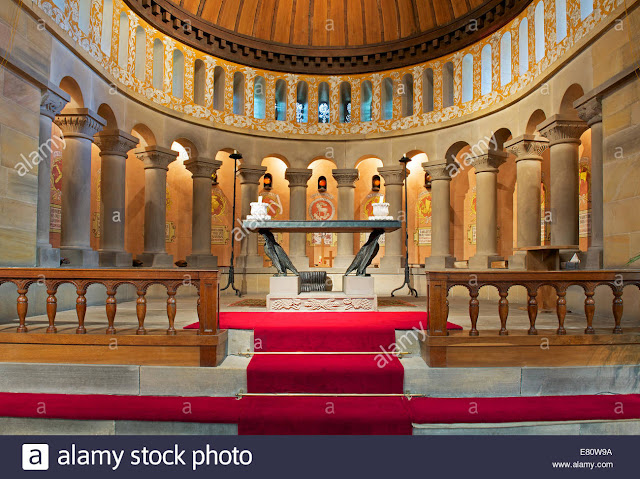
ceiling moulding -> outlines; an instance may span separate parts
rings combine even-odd
[[[192,47],[227,61],[262,69],[294,73],[317,74],[346,74],[367,73],[404,67],[428,61],[461,49],[496,31],[518,15],[533,0],[489,0],[468,14],[446,25],[399,40],[362,46],[322,47],[305,47],[272,42],[237,33],[212,24],[165,0],[124,0],[127,5],[142,18],[160,31]],[[472,20],[477,20],[477,29],[471,28]]]

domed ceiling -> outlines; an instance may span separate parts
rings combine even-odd
[[[130,7],[146,20],[171,36],[213,55],[232,61],[257,67],[290,72],[334,74],[376,71],[414,64],[457,50],[498,29],[521,12],[531,0],[125,0]]]

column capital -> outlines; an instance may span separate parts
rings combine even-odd
[[[193,178],[201,177],[211,179],[212,175],[222,166],[222,162],[218,160],[198,157],[194,159],[190,159],[184,162],[186,169],[191,172]]]
[[[176,159],[179,153],[170,149],[155,145],[144,147],[134,150],[134,153],[138,159],[142,161],[144,165],[144,169],[159,169],[168,170],[168,165]]]
[[[377,170],[385,181],[385,186],[398,185],[404,185],[405,166],[401,164],[396,166],[379,167]]]
[[[338,188],[344,187],[348,187],[355,188],[354,182],[359,178],[359,171],[356,169],[332,169],[332,175],[336,180],[338,184]]]
[[[516,162],[523,160],[542,160],[542,153],[548,148],[549,142],[547,138],[530,134],[525,134],[504,143],[505,150],[515,155],[516,157]]]
[[[587,124],[583,121],[562,115],[553,115],[537,126],[539,133],[550,141],[549,146],[561,143],[580,143],[580,137],[587,128]]]
[[[289,183],[289,188],[296,187],[307,187],[307,181],[311,178],[312,174],[312,170],[308,168],[287,168],[285,171],[285,178]]]
[[[70,138],[75,137],[88,139],[93,141],[93,136],[106,125],[106,121],[95,112],[85,108],[78,108],[74,109],[69,109],[63,113],[56,115],[54,122],[61,130],[65,138]]]
[[[262,166],[256,165],[241,165],[238,169],[238,173],[241,179],[240,184],[252,184],[259,185],[260,179],[266,172],[267,168]]]
[[[100,156],[111,155],[126,157],[128,152],[136,147],[139,142],[139,139],[121,130],[102,130],[94,135],[94,142],[100,149]]]
[[[423,169],[430,177],[432,181],[436,181],[440,180],[451,181],[451,168],[449,167],[449,163],[445,162],[434,163],[428,162],[423,162],[422,165]]]
[[[490,150],[471,159],[471,164],[475,170],[475,174],[487,172],[497,173],[500,166],[505,163],[508,157],[508,153],[500,150]]]
[[[70,96],[62,90],[53,86],[42,89],[41,106],[40,112],[42,116],[46,116],[52,120],[58,115],[70,100]]]
[[[578,110],[578,115],[582,120],[586,121],[589,127],[596,123],[602,122],[602,101],[601,97],[596,96],[589,99],[577,105],[578,102],[574,102],[574,107]]]

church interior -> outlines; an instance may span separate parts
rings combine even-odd
[[[0,434],[187,434],[622,435],[640,435],[640,218],[640,77],[640,0],[2,0],[0,10]]]

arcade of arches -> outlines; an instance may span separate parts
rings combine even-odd
[[[640,205],[637,176],[639,156],[640,81],[636,75],[640,25],[637,1],[593,0],[524,0],[494,27],[457,44],[460,30],[452,30],[457,51],[424,48],[429,54],[410,64],[380,61],[376,64],[360,62],[370,46],[418,38],[426,45],[438,45],[433,33],[441,23],[456,28],[472,11],[430,22],[423,11],[405,29],[403,1],[394,20],[370,19],[377,26],[351,35],[350,25],[340,26],[347,34],[328,41],[335,50],[356,44],[360,50],[352,74],[342,59],[340,75],[317,71],[329,56],[306,68],[307,57],[295,61],[284,51],[284,65],[255,64],[226,52],[217,59],[214,49],[203,49],[158,25],[141,5],[133,10],[120,0],[37,0],[26,5],[16,30],[18,39],[2,70],[5,111],[2,115],[1,254],[5,266],[55,266],[63,258],[72,266],[124,267],[137,260],[144,267],[170,267],[183,260],[191,267],[228,267],[235,234],[235,259],[245,292],[266,292],[271,269],[258,236],[243,232],[239,223],[259,195],[270,204],[274,219],[367,219],[373,202],[384,196],[394,216],[403,216],[404,180],[400,157],[408,155],[407,209],[403,230],[385,235],[371,272],[381,277],[378,292],[387,294],[403,276],[404,228],[408,231],[408,260],[420,285],[424,269],[526,269],[523,247],[560,246],[564,262],[577,253],[583,268],[621,267],[640,250],[640,227],[631,220]],[[336,282],[365,239],[358,235],[284,233],[278,240],[300,269],[327,268]],[[236,32],[264,42],[264,52],[277,51],[278,36],[268,33],[256,12],[237,12]],[[235,13],[206,9],[202,32],[212,37]],[[327,46],[310,21],[308,37],[290,36],[310,51]],[[232,218],[234,183],[233,150],[243,155],[236,165],[236,218]],[[483,12],[497,2],[467,2]],[[11,23],[6,5],[1,10],[3,26]],[[27,48],[25,39],[40,48]]]

